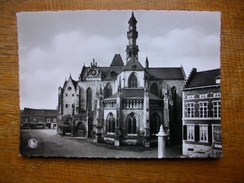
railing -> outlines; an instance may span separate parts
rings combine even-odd
[[[122,103],[122,108],[125,109],[143,109],[143,100],[141,99],[126,99],[128,100],[123,100]]]
[[[115,100],[109,100],[107,101],[108,100],[104,101],[104,103],[103,104],[105,109],[112,109],[117,108],[117,101]]]

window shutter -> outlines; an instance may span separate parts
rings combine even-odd
[[[183,140],[186,140],[187,138],[187,126],[185,124],[183,127]]]
[[[199,125],[195,125],[195,141],[198,142],[199,140]]]
[[[208,127],[208,139],[209,143],[212,143],[212,126],[210,124]]]

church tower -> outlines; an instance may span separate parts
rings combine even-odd
[[[136,40],[138,36],[137,27],[136,28],[137,21],[134,16],[134,12],[133,11],[130,19],[128,22],[129,26],[129,31],[127,32],[128,44],[126,48],[126,58],[127,64],[129,60],[130,60],[134,55],[137,60],[138,60],[138,54],[139,50],[137,44],[136,45]]]

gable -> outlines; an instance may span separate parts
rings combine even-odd
[[[123,71],[131,71],[131,70],[135,71],[139,71],[144,70],[144,68],[141,64],[136,58],[134,55],[128,62],[124,68],[123,67]]]
[[[75,90],[77,86],[78,82],[72,79],[71,76],[70,76],[68,81],[65,81],[63,88],[65,90],[67,86],[72,86],[72,91],[74,89]]]
[[[122,58],[120,54],[115,54],[115,55],[110,65],[111,66],[124,66],[124,64]]]
[[[220,76],[220,69],[216,69],[212,70],[209,70],[200,72],[196,72],[189,78],[185,87],[186,88],[196,87],[205,86],[216,85],[216,78],[219,78]]]

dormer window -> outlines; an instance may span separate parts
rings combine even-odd
[[[116,76],[116,72],[113,70],[110,71],[112,77]]]

